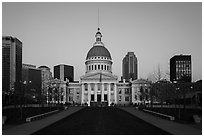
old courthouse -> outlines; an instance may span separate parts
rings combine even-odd
[[[149,90],[150,82],[146,80],[141,79],[132,81],[119,80],[118,76],[114,75],[112,71],[112,64],[113,64],[111,55],[105,45],[102,41],[102,35],[99,28],[95,36],[95,41],[93,45],[87,54],[85,62],[85,68],[86,66],[85,75],[81,76],[79,82],[70,82],[67,85],[66,94],[65,92],[64,102],[73,103],[84,105],[93,106],[101,105],[106,106],[110,106],[114,104],[119,104],[123,105],[133,103],[143,103],[149,101],[148,97],[144,99],[139,97],[141,96],[140,90],[142,86],[148,94]]]

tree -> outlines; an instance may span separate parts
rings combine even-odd
[[[166,79],[167,75],[168,74],[164,74],[161,70],[161,68],[159,64],[157,67],[157,70],[150,74],[149,73],[148,80],[149,80],[153,82],[161,81],[162,80]]]

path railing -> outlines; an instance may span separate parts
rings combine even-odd
[[[168,115],[156,112],[145,109],[143,109],[143,111],[151,113],[156,115],[159,116],[166,118],[170,120],[175,120],[175,117]]]
[[[56,110],[49,112],[37,115],[30,117],[26,118],[26,122],[30,122],[37,119],[41,118],[54,113],[59,111],[60,110]]]

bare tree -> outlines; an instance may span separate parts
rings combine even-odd
[[[159,64],[158,63],[157,70],[150,74],[149,73],[148,80],[149,80],[153,82],[161,81],[162,80],[166,78],[166,75],[162,72]]]

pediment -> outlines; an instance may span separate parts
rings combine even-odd
[[[112,75],[112,74],[99,73],[96,73],[92,74],[87,74],[82,77],[81,76],[81,80],[99,80],[100,82],[100,78],[102,80],[117,80],[117,76]]]

